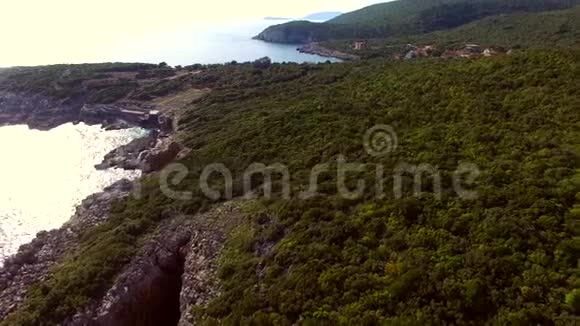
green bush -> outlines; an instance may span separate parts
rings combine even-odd
[[[206,306],[194,308],[201,323],[212,324],[410,324],[552,324],[555,317],[576,312],[578,240],[576,211],[580,202],[580,129],[580,54],[576,52],[523,51],[514,55],[476,60],[429,60],[400,63],[376,60],[337,64],[274,64],[262,70],[250,64],[206,66],[183,83],[214,90],[183,110],[178,137],[193,150],[180,161],[191,171],[173,190],[194,191],[190,201],[173,201],[164,196],[153,179],[145,183],[142,199],[132,199],[118,203],[109,221],[85,234],[79,247],[72,250],[43,283],[34,285],[21,308],[3,324],[57,324],[91,300],[99,297],[161,219],[174,217],[170,212],[193,214],[211,203],[197,187],[204,165],[220,162],[233,172],[235,195],[242,195],[242,173],[251,163],[284,163],[291,173],[292,199],[276,197],[259,201],[227,243],[220,262],[221,294]],[[384,181],[385,197],[378,200],[375,167],[383,166],[387,176],[401,162],[438,166],[444,190],[440,199],[428,191],[433,180],[426,178],[423,197],[412,196],[412,176],[403,177],[404,198],[394,198],[392,176]],[[336,194],[336,172],[321,173],[319,180],[319,196],[306,200],[297,195],[307,187],[312,167],[326,162],[335,171],[339,154],[349,162],[365,162],[366,170],[347,177],[347,185],[354,186],[358,178],[365,181],[368,189],[360,198],[346,199]],[[399,147],[384,158],[367,154],[362,143],[365,132],[377,124],[390,124],[398,135]],[[453,173],[462,162],[476,163],[481,173],[471,187],[479,195],[473,200],[460,200],[453,191]],[[215,177],[210,184],[223,191],[223,181]]]

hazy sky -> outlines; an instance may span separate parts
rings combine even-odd
[[[203,1],[183,0],[165,0],[159,1],[135,0],[0,0],[0,40],[2,47],[0,54],[0,66],[19,64],[36,64],[33,58],[44,57],[46,62],[53,62],[62,56],[63,49],[72,57],[98,53],[109,44],[159,31],[194,25],[205,25],[209,22],[215,23],[245,20],[267,16],[301,17],[312,12],[323,11],[351,11],[373,3],[383,2],[387,0],[222,0],[207,0]],[[88,57],[87,61],[94,60]]]

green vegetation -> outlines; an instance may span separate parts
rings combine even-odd
[[[565,9],[575,4],[580,4],[578,1],[558,0],[554,1],[534,0],[516,0],[512,1],[490,0],[436,0],[432,1],[410,0],[401,0],[368,6],[359,10],[342,15],[329,21],[330,24],[341,24],[369,26],[373,28],[387,31],[391,30],[398,34],[412,34],[456,27],[485,17],[516,12],[538,12],[550,10]]]
[[[206,307],[195,307],[201,322],[208,324],[341,324],[345,325],[410,324],[553,324],[554,317],[578,314],[580,238],[580,52],[527,51],[507,56],[477,60],[424,60],[404,63],[373,60],[340,64],[235,64],[206,66],[198,73],[159,83],[160,93],[193,87],[214,90],[184,110],[178,135],[192,151],[181,161],[191,172],[175,189],[193,191],[193,200],[173,202],[161,193],[154,174],[144,180],[141,199],[133,198],[117,203],[108,222],[85,233],[80,244],[52,271],[48,279],[34,286],[20,309],[0,324],[5,325],[56,325],[93,299],[101,296],[118,273],[161,220],[204,210],[211,203],[196,186],[204,165],[221,162],[233,172],[235,195],[242,194],[242,172],[253,162],[286,164],[291,173],[293,199],[258,200],[247,222],[239,226],[224,252],[219,272],[223,287],[220,295]],[[347,200],[336,195],[336,173],[321,174],[317,198],[301,201],[296,194],[307,187],[311,168],[325,162],[335,167],[338,154],[350,161],[366,163],[365,171],[347,176],[351,188],[359,178],[366,181],[367,191],[359,199]],[[391,171],[400,163],[437,165],[442,177],[444,192],[440,200],[428,192],[433,180],[426,178],[423,197],[412,196],[412,175],[404,176],[405,197],[394,199]],[[391,124],[399,136],[399,147],[386,158],[369,157],[361,143],[366,130],[378,124]],[[479,193],[475,201],[460,200],[452,190],[451,176],[461,163],[475,163],[482,172],[470,189]],[[386,198],[376,200],[375,167],[384,165]],[[210,183],[218,190],[224,183],[216,174]]]
[[[369,45],[367,49],[360,51],[352,51],[353,40],[339,40],[323,42],[323,46],[344,52],[356,54],[364,58],[383,57],[390,57],[396,54],[404,53],[407,44],[431,44],[442,50],[464,47],[466,43],[476,43],[484,47],[502,47],[506,49],[531,48],[580,48],[580,5],[571,9],[538,13],[527,13],[504,15],[490,17],[452,29],[430,33],[401,37],[395,37],[380,39],[372,39],[368,41]]]
[[[17,67],[0,70],[0,91],[22,92],[48,96],[66,101],[72,101],[85,98],[87,103],[96,104],[110,104],[124,99],[147,100],[181,90],[187,83],[187,78],[176,76],[177,71],[164,63],[156,64],[128,63],[104,63],[102,64],[65,65],[55,65],[36,67]],[[203,69],[200,65],[197,69]]]
[[[500,0],[440,0],[434,1],[412,0],[400,0],[370,6],[353,12],[342,15],[324,23],[294,22],[270,27],[258,37],[269,41],[291,43],[295,42],[302,43],[342,39],[363,38],[379,38],[409,36],[454,28],[488,17],[505,14],[548,11],[552,10],[567,9],[579,4],[579,0],[557,0],[553,1],[531,0],[506,1]]]
[[[252,162],[285,163],[293,174],[293,190],[306,188],[310,168],[319,163],[333,163],[341,153],[351,162],[364,162],[370,167],[359,175],[371,187],[365,197],[350,202],[335,195],[335,176],[329,172],[323,176],[319,189],[325,194],[313,200],[267,200],[246,227],[251,238],[231,242],[220,271],[223,283],[222,295],[201,311],[206,324],[320,324],[482,324],[495,321],[501,324],[551,324],[556,316],[574,313],[580,279],[577,260],[580,254],[577,210],[580,205],[579,135],[580,56],[576,53],[528,52],[509,57],[471,60],[389,63],[375,61],[338,65],[274,65],[266,71],[256,71],[246,67],[222,67],[229,79],[188,113],[184,130],[194,151],[184,162],[195,168],[211,162],[223,162],[237,175]],[[394,200],[391,192],[386,200],[374,200],[374,166],[381,163],[390,172],[398,162],[427,163],[440,167],[447,190],[451,188],[450,175],[461,162],[474,162],[482,171],[474,188],[480,195],[476,201],[464,201],[447,191],[441,201],[430,195]],[[364,131],[378,123],[390,123],[398,133],[401,148],[383,160],[367,156],[361,144]],[[392,189],[392,179],[386,179],[385,189]],[[284,82],[272,80],[287,75]]]
[[[97,86],[89,87],[89,95],[87,101],[90,103],[95,103],[106,104],[115,102],[125,97],[137,88],[137,83],[129,79],[124,78],[111,82],[103,83],[102,86]]]
[[[368,36],[370,32],[367,28],[363,28],[359,27],[355,28],[349,25],[329,25],[325,23],[315,23],[308,21],[294,21],[283,24],[275,25],[269,27],[254,38],[272,42],[296,44],[307,43],[311,41],[315,41],[331,39],[338,39],[362,37]]]
[[[0,78],[0,91],[27,92],[61,98],[73,98],[80,95],[92,97],[93,102],[106,101],[103,103],[109,103],[122,97],[133,90],[132,83],[125,78],[121,78],[108,83],[106,79],[117,73],[138,73],[157,69],[157,65],[137,63],[103,63],[101,64],[63,65],[55,65],[36,67],[16,67],[3,69]],[[88,85],[84,84],[91,79],[93,83]]]
[[[114,277],[124,265],[128,263],[146,236],[155,230],[157,223],[168,216],[174,207],[166,197],[162,195],[156,183],[152,180],[143,180],[142,184],[147,194],[144,198],[140,199],[131,198],[126,201],[120,202],[113,208],[112,213],[107,222],[86,232],[81,239],[80,245],[76,248],[58,265],[52,269],[49,278],[32,286],[27,295],[25,303],[19,311],[0,323],[0,325],[57,325],[83,307],[89,303],[90,298],[102,296],[109,287]],[[197,210],[203,206],[200,202],[190,202],[187,207]]]
[[[580,289],[575,289],[566,295],[566,303],[571,310],[576,313],[580,313]]]

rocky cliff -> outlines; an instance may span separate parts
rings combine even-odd
[[[101,299],[92,301],[84,311],[78,313],[64,324],[71,325],[166,325],[194,325],[197,317],[192,310],[193,306],[202,306],[217,295],[219,288],[216,275],[217,258],[224,245],[227,233],[242,218],[241,207],[243,202],[233,201],[215,206],[206,212],[192,216],[178,214],[162,223],[156,231],[116,279],[113,285]]]
[[[254,39],[275,43],[298,44],[304,44],[319,40],[312,31],[312,26],[317,24],[304,21],[294,21],[289,23],[271,26],[267,28],[261,33],[254,37]]]
[[[61,99],[45,95],[25,92],[0,91],[0,126],[4,125],[27,124],[31,129],[48,130],[68,122],[78,123],[83,122],[90,125],[102,124],[105,129],[114,129],[136,126],[146,128],[164,128],[169,125],[155,119],[149,119],[147,115],[152,107],[144,103],[133,102],[108,104],[88,104],[83,96]]]

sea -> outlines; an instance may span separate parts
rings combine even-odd
[[[125,171],[120,169],[96,170],[94,165],[100,163],[105,155],[115,148],[128,143],[133,139],[144,136],[147,131],[139,128],[111,131],[106,131],[99,126],[90,126],[82,123],[75,125],[68,123],[47,131],[30,130],[26,125],[0,127],[0,152],[3,156],[0,160],[0,265],[7,256],[15,253],[20,245],[31,241],[39,231],[52,229],[60,227],[74,214],[76,206],[89,195],[101,191],[106,187],[123,178],[132,179],[141,176],[139,171]]]
[[[224,63],[233,61],[242,62],[250,61],[267,56],[275,62],[310,62],[314,63],[330,61],[335,62],[340,60],[309,54],[301,53],[296,50],[301,44],[276,44],[251,39],[269,26],[286,22],[282,20],[259,20],[261,21],[239,23],[235,25],[216,25],[212,26],[204,25],[174,30],[160,31],[141,39],[134,39],[121,46],[121,54],[116,61],[131,62],[145,62],[154,63],[165,62],[171,65],[188,65],[194,63],[208,64],[217,63]]]
[[[226,23],[192,23],[168,26],[145,31],[127,33],[119,32],[115,37],[95,38],[94,42],[83,39],[77,41],[78,46],[71,49],[70,41],[55,40],[55,42],[65,42],[66,46],[56,46],[45,48],[32,47],[27,50],[40,55],[18,55],[18,46],[9,47],[7,54],[0,53],[0,67],[19,66],[31,66],[53,64],[68,64],[114,62],[166,63],[172,66],[179,65],[183,66],[199,63],[204,64],[225,63],[233,61],[245,62],[268,56],[275,62],[309,62],[313,63],[330,61],[336,62],[341,60],[297,52],[298,44],[275,44],[251,39],[269,26],[288,22],[284,20],[270,20],[264,19]]]
[[[0,127],[0,203],[0,266],[7,256],[15,254],[19,246],[32,240],[39,231],[59,228],[73,215],[76,207],[89,195],[100,191],[121,178],[133,179],[139,177],[139,172],[116,169],[98,171],[94,168],[109,151],[143,135],[147,131],[137,128],[112,131],[106,131],[97,126],[81,125],[65,124],[48,131],[30,130],[26,125]],[[128,37],[116,42],[103,44],[97,54],[91,55],[64,51],[51,62],[39,56],[37,61],[17,62],[2,62],[0,56],[0,66],[98,62],[137,62],[156,63],[165,62],[172,66],[179,65],[224,63],[233,61],[244,62],[268,56],[275,62],[312,62],[339,61],[314,55],[299,53],[296,49],[299,45],[272,44],[251,39],[269,25],[283,23],[284,21],[261,20],[234,25],[194,25],[175,29],[163,30],[140,37]]]

